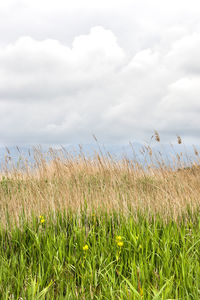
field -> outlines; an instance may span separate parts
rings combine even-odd
[[[195,158],[186,165],[182,156],[175,153],[173,166],[168,166],[160,156],[154,155],[150,146],[144,146],[143,151],[147,164],[145,168],[136,158],[132,160],[126,158],[116,162],[108,153],[106,157],[100,153],[92,158],[86,158],[81,152],[78,158],[68,155],[64,148],[59,154],[50,149],[51,162],[39,150],[35,150],[35,160],[32,166],[25,160],[8,168],[5,162],[1,169],[0,192],[0,299],[110,299],[200,299],[200,195],[200,159],[198,151],[194,149]],[[8,149],[7,163],[10,162]]]

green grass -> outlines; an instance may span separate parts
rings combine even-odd
[[[126,218],[119,214],[107,214],[89,215],[83,211],[80,216],[70,213],[58,213],[54,215],[44,216],[45,222],[41,224],[41,218],[33,215],[31,220],[27,221],[25,217],[21,217],[20,224],[12,226],[7,219],[8,224],[2,224],[0,231],[0,299],[90,299],[180,299],[200,299],[200,217],[193,212],[192,219],[165,222],[158,216],[151,218],[138,213],[137,218],[131,215]],[[119,247],[116,241],[116,236],[122,236],[123,246]],[[88,245],[88,250],[83,250],[84,245]]]

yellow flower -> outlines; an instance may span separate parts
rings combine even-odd
[[[46,220],[42,217],[40,221],[42,223],[46,222],[44,221]]]
[[[116,241],[121,241],[122,239],[122,237],[120,236],[116,236]]]
[[[121,241],[120,241],[116,244],[120,247],[121,247],[125,244]]]
[[[87,246],[89,245],[85,245],[84,247],[83,245],[83,250],[86,251],[87,251],[89,247]]]

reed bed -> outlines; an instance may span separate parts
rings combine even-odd
[[[64,148],[58,152],[51,149],[45,154],[34,148],[34,161],[30,164],[26,158],[20,158],[20,163],[14,164],[8,160],[2,164],[0,187],[0,210],[1,220],[6,222],[6,216],[9,215],[11,219],[17,221],[18,217],[23,213],[28,217],[33,213],[38,215],[43,214],[47,214],[53,211],[73,211],[79,214],[85,206],[89,214],[93,211],[115,212],[119,212],[126,216],[130,214],[136,216],[138,211],[152,215],[160,214],[164,220],[172,219],[177,220],[182,214],[186,215],[189,208],[190,214],[199,209],[200,196],[200,158],[196,149],[194,150],[195,160],[187,162],[177,153],[174,154],[173,164],[167,164],[159,153],[153,153],[150,147],[144,146],[142,150],[146,164],[138,162],[133,148],[133,159],[124,158],[120,160],[114,160],[108,152],[106,156],[99,152],[90,159],[82,153],[75,157],[69,154]]]

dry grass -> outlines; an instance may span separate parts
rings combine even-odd
[[[157,157],[153,152],[150,146],[144,146],[142,150],[144,154],[144,159],[149,161],[145,169],[136,159],[132,160],[125,158],[120,161],[115,161],[109,154],[105,156],[98,154],[93,158],[86,158],[82,153],[76,158],[71,156],[63,149],[59,154],[50,149],[49,152],[52,161],[48,161],[41,152],[35,149],[35,159],[34,166],[31,167],[25,159],[23,168],[13,166],[12,169],[8,169],[5,164],[2,168],[0,186],[0,207],[1,221],[5,220],[8,214],[12,220],[17,220],[23,210],[28,217],[33,212],[37,214],[46,214],[51,211],[64,210],[70,210],[80,213],[83,209],[89,212],[96,212],[103,211],[112,212],[114,211],[121,212],[126,215],[131,214],[135,215],[138,210],[153,215],[158,213],[166,220],[170,217],[176,220],[183,214],[187,214],[189,207],[192,214],[199,209],[200,197],[200,178],[199,157],[196,148],[194,151],[196,158],[196,162],[191,162],[192,168],[185,168],[180,156],[176,155],[174,162],[174,167],[167,166],[161,156]],[[160,141],[159,134],[155,131],[155,140]],[[177,143],[181,142],[180,136]]]

